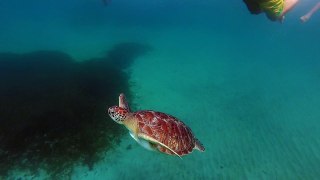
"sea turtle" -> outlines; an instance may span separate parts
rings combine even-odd
[[[131,136],[141,145],[147,149],[152,150],[158,151],[167,154],[172,155],[176,155],[180,157],[191,153],[194,148],[202,152],[206,150],[199,140],[195,138],[190,128],[181,121],[174,117],[170,115],[160,112],[149,110],[145,110],[134,112],[130,112],[130,110],[124,94],[120,94],[119,99],[119,106],[113,106],[108,109],[108,113],[111,118],[116,122],[124,125],[128,129]]]

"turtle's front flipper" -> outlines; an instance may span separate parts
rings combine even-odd
[[[182,159],[180,155],[176,152],[166,145],[160,142],[153,138],[142,133],[140,133],[139,132],[138,137],[143,139],[153,144],[161,145],[162,146],[172,152],[176,155]]]
[[[119,96],[119,107],[120,107],[127,109],[130,113],[130,109],[125,96],[122,92]]]
[[[129,133],[131,137],[137,141],[138,143],[139,144],[143,147],[149,150],[154,151],[155,149],[155,147],[148,141],[143,139],[136,136],[130,131]]]

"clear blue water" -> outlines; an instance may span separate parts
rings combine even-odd
[[[315,0],[302,1],[287,15],[284,24],[271,22],[263,15],[251,15],[242,1],[230,1],[152,0],[113,0],[107,7],[99,0],[42,1],[38,0],[21,1],[15,0],[1,0],[0,5],[0,65],[1,83],[0,90],[2,102],[0,106],[2,130],[0,137],[1,147],[0,156],[12,164],[0,163],[0,178],[44,179],[49,178],[68,179],[187,179],[317,179],[320,175],[320,84],[320,65],[319,31],[320,13],[316,14],[304,25],[298,19],[315,4]],[[145,150],[130,138],[124,127],[116,124],[104,112],[107,107],[117,103],[119,92],[127,92],[132,109],[151,109],[172,114],[186,123],[206,148],[204,154],[196,151],[182,159]],[[66,167],[64,171],[56,167]],[[55,166],[46,166],[51,162]]]

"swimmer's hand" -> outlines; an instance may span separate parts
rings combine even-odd
[[[301,22],[303,23],[307,22],[310,18],[310,15],[306,14],[308,15],[305,15],[301,17],[300,18]]]

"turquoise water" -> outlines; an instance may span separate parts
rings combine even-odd
[[[320,84],[320,51],[318,42],[320,14],[315,14],[310,21],[302,25],[298,18],[311,8],[316,1],[301,1],[295,9],[288,14],[283,24],[271,22],[263,15],[255,16],[249,13],[242,1],[193,1],[163,0],[145,1],[113,0],[107,7],[99,0],[53,1],[30,0],[22,2],[15,0],[2,0],[0,4],[0,52],[20,57],[17,64],[9,65],[7,55],[0,55],[1,84],[0,93],[2,101],[0,108],[2,125],[0,139],[2,145],[0,156],[12,164],[0,164],[0,179],[69,179],[279,179],[317,179],[320,175]],[[172,114],[186,123],[207,149],[204,153],[196,151],[182,159],[145,150],[128,135],[124,127],[116,124],[109,118],[105,111],[108,106],[116,105],[119,92],[127,93],[129,103],[134,110],[151,109]],[[29,53],[43,51],[65,53],[59,56],[46,53],[29,57]],[[52,167],[45,164],[53,162],[57,165]],[[5,94],[22,88],[15,94]],[[52,150],[47,150],[47,144],[51,144]],[[22,142],[28,142],[23,146],[17,146]],[[55,167],[66,167],[64,171]],[[13,68],[23,66],[24,70]],[[34,81],[33,71],[37,76]],[[16,138],[10,139],[13,133]]]

